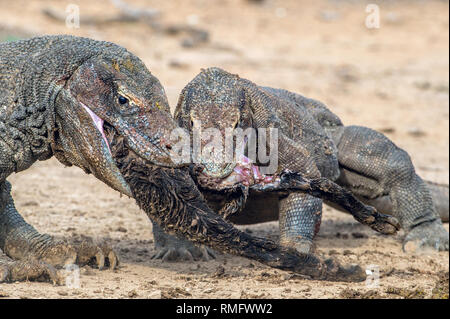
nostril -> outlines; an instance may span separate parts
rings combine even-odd
[[[172,148],[171,141],[166,139],[167,138],[161,138],[159,141],[159,143],[160,147],[165,148],[170,151],[171,149],[172,151]]]

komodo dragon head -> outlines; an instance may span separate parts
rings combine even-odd
[[[208,68],[196,76],[183,90],[180,96],[175,113],[175,118],[179,126],[190,131],[201,130],[202,136],[208,129],[215,128],[224,136],[229,131],[238,128],[245,130],[253,127],[253,113],[251,105],[250,86],[242,85],[244,80],[219,68]],[[200,182],[204,186],[208,185],[216,189],[237,183],[250,184],[256,180],[260,181],[271,177],[260,174],[258,167],[250,162],[244,155],[242,159],[236,159],[233,155],[233,161],[216,161],[203,158],[199,158],[203,168],[202,174],[204,183]],[[201,150],[211,141],[202,137]],[[242,153],[248,138],[239,146]]]
[[[79,66],[65,83],[55,102],[56,126],[53,149],[55,156],[66,165],[75,165],[94,175],[113,188],[127,195],[131,195],[130,189],[117,168],[110,152],[110,139],[115,135],[123,136],[130,147],[138,156],[156,165],[170,167],[175,166],[170,157],[170,132],[176,127],[170,112],[165,92],[158,79],[154,77],[137,57],[120,47],[114,48],[92,57]]]

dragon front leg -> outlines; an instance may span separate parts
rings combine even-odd
[[[280,199],[279,214],[280,244],[289,247],[293,247],[300,252],[309,253],[314,250],[314,246],[313,241],[320,228],[322,213],[322,200],[307,194],[295,192],[288,194],[287,197]]]
[[[84,241],[78,244],[74,244],[56,240],[50,235],[39,233],[35,228],[28,224],[16,210],[11,194],[11,186],[6,180],[0,186],[0,248],[5,255],[0,255],[0,281],[43,280],[50,280],[54,283],[60,283],[60,279],[55,269],[71,264],[85,265],[86,264],[96,265],[100,269],[109,264],[111,268],[115,268],[118,264],[118,257],[106,244],[96,245],[88,241]]]

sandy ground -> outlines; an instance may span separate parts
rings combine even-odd
[[[448,183],[449,177],[449,77],[448,3],[444,1],[380,1],[381,24],[379,29],[369,29],[364,26],[366,2],[360,1],[315,1],[269,0],[263,5],[250,4],[243,0],[127,1],[138,7],[153,7],[162,10],[162,23],[188,23],[210,31],[210,43],[188,49],[180,45],[184,35],[170,36],[156,32],[143,23],[114,23],[106,25],[83,25],[78,29],[72,29],[43,15],[40,9],[49,7],[64,13],[67,3],[79,4],[81,15],[112,16],[118,12],[108,1],[0,1],[0,37],[10,39],[25,34],[50,34],[69,33],[117,42],[140,56],[166,89],[171,105],[175,106],[179,92],[203,67],[219,66],[261,84],[289,89],[323,101],[347,124],[359,124],[383,131],[398,145],[408,151],[420,175],[432,181]],[[292,298],[430,298],[437,281],[447,282],[447,299],[449,261],[448,252],[428,252],[418,255],[405,254],[401,248],[402,233],[389,239],[359,225],[350,217],[327,207],[324,211],[324,222],[317,241],[319,254],[334,256],[343,262],[379,266],[381,276],[378,289],[367,287],[364,283],[350,284],[312,281],[241,258],[223,255],[211,262],[179,263],[166,264],[150,259],[154,252],[151,224],[130,199],[124,198],[78,168],[65,168],[54,159],[37,164],[27,171],[10,177],[17,206],[26,219],[39,230],[60,237],[85,235],[99,240],[108,239],[120,256],[122,263],[117,271],[101,271],[87,267],[81,270],[81,288],[75,290],[46,283],[24,283],[0,284],[0,298],[245,298],[249,297]],[[278,239],[278,225],[274,222],[242,228],[256,235]]]

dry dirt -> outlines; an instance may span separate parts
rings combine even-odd
[[[449,51],[449,4],[445,1],[380,1],[381,24],[379,29],[369,29],[364,26],[366,1],[315,1],[269,0],[263,5],[250,4],[245,0],[127,1],[138,7],[153,7],[162,10],[162,23],[190,23],[210,31],[210,43],[188,49],[180,45],[184,37],[157,33],[144,23],[114,23],[106,25],[83,25],[78,29],[68,29],[63,23],[51,20],[40,12],[42,8],[50,7],[63,13],[68,3],[79,4],[81,15],[112,16],[118,12],[106,1],[0,1],[0,37],[10,39],[25,34],[53,34],[68,33],[117,42],[140,56],[165,87],[173,107],[183,86],[197,74],[202,67],[219,66],[248,78],[259,84],[289,89],[323,101],[348,124],[358,124],[381,130],[398,145],[408,151],[420,175],[432,181],[448,183],[449,177]],[[448,252],[428,252],[418,255],[404,253],[401,248],[401,234],[390,239],[358,225],[351,217],[325,207],[323,225],[317,240],[320,254],[333,256],[346,263],[372,264],[380,266],[381,278],[378,288],[367,288],[365,283],[350,284],[312,281],[241,258],[221,254],[215,261],[205,262],[165,264],[151,259],[154,252],[151,224],[130,199],[124,198],[78,168],[65,168],[55,160],[48,160],[10,178],[17,206],[26,219],[40,231],[63,237],[86,235],[100,240],[108,238],[121,257],[122,265],[118,271],[82,268],[81,289],[70,289],[45,283],[25,283],[0,284],[0,298],[231,298],[263,297],[274,298],[411,298],[448,297]],[[267,223],[243,228],[257,235],[278,238],[277,223]]]

